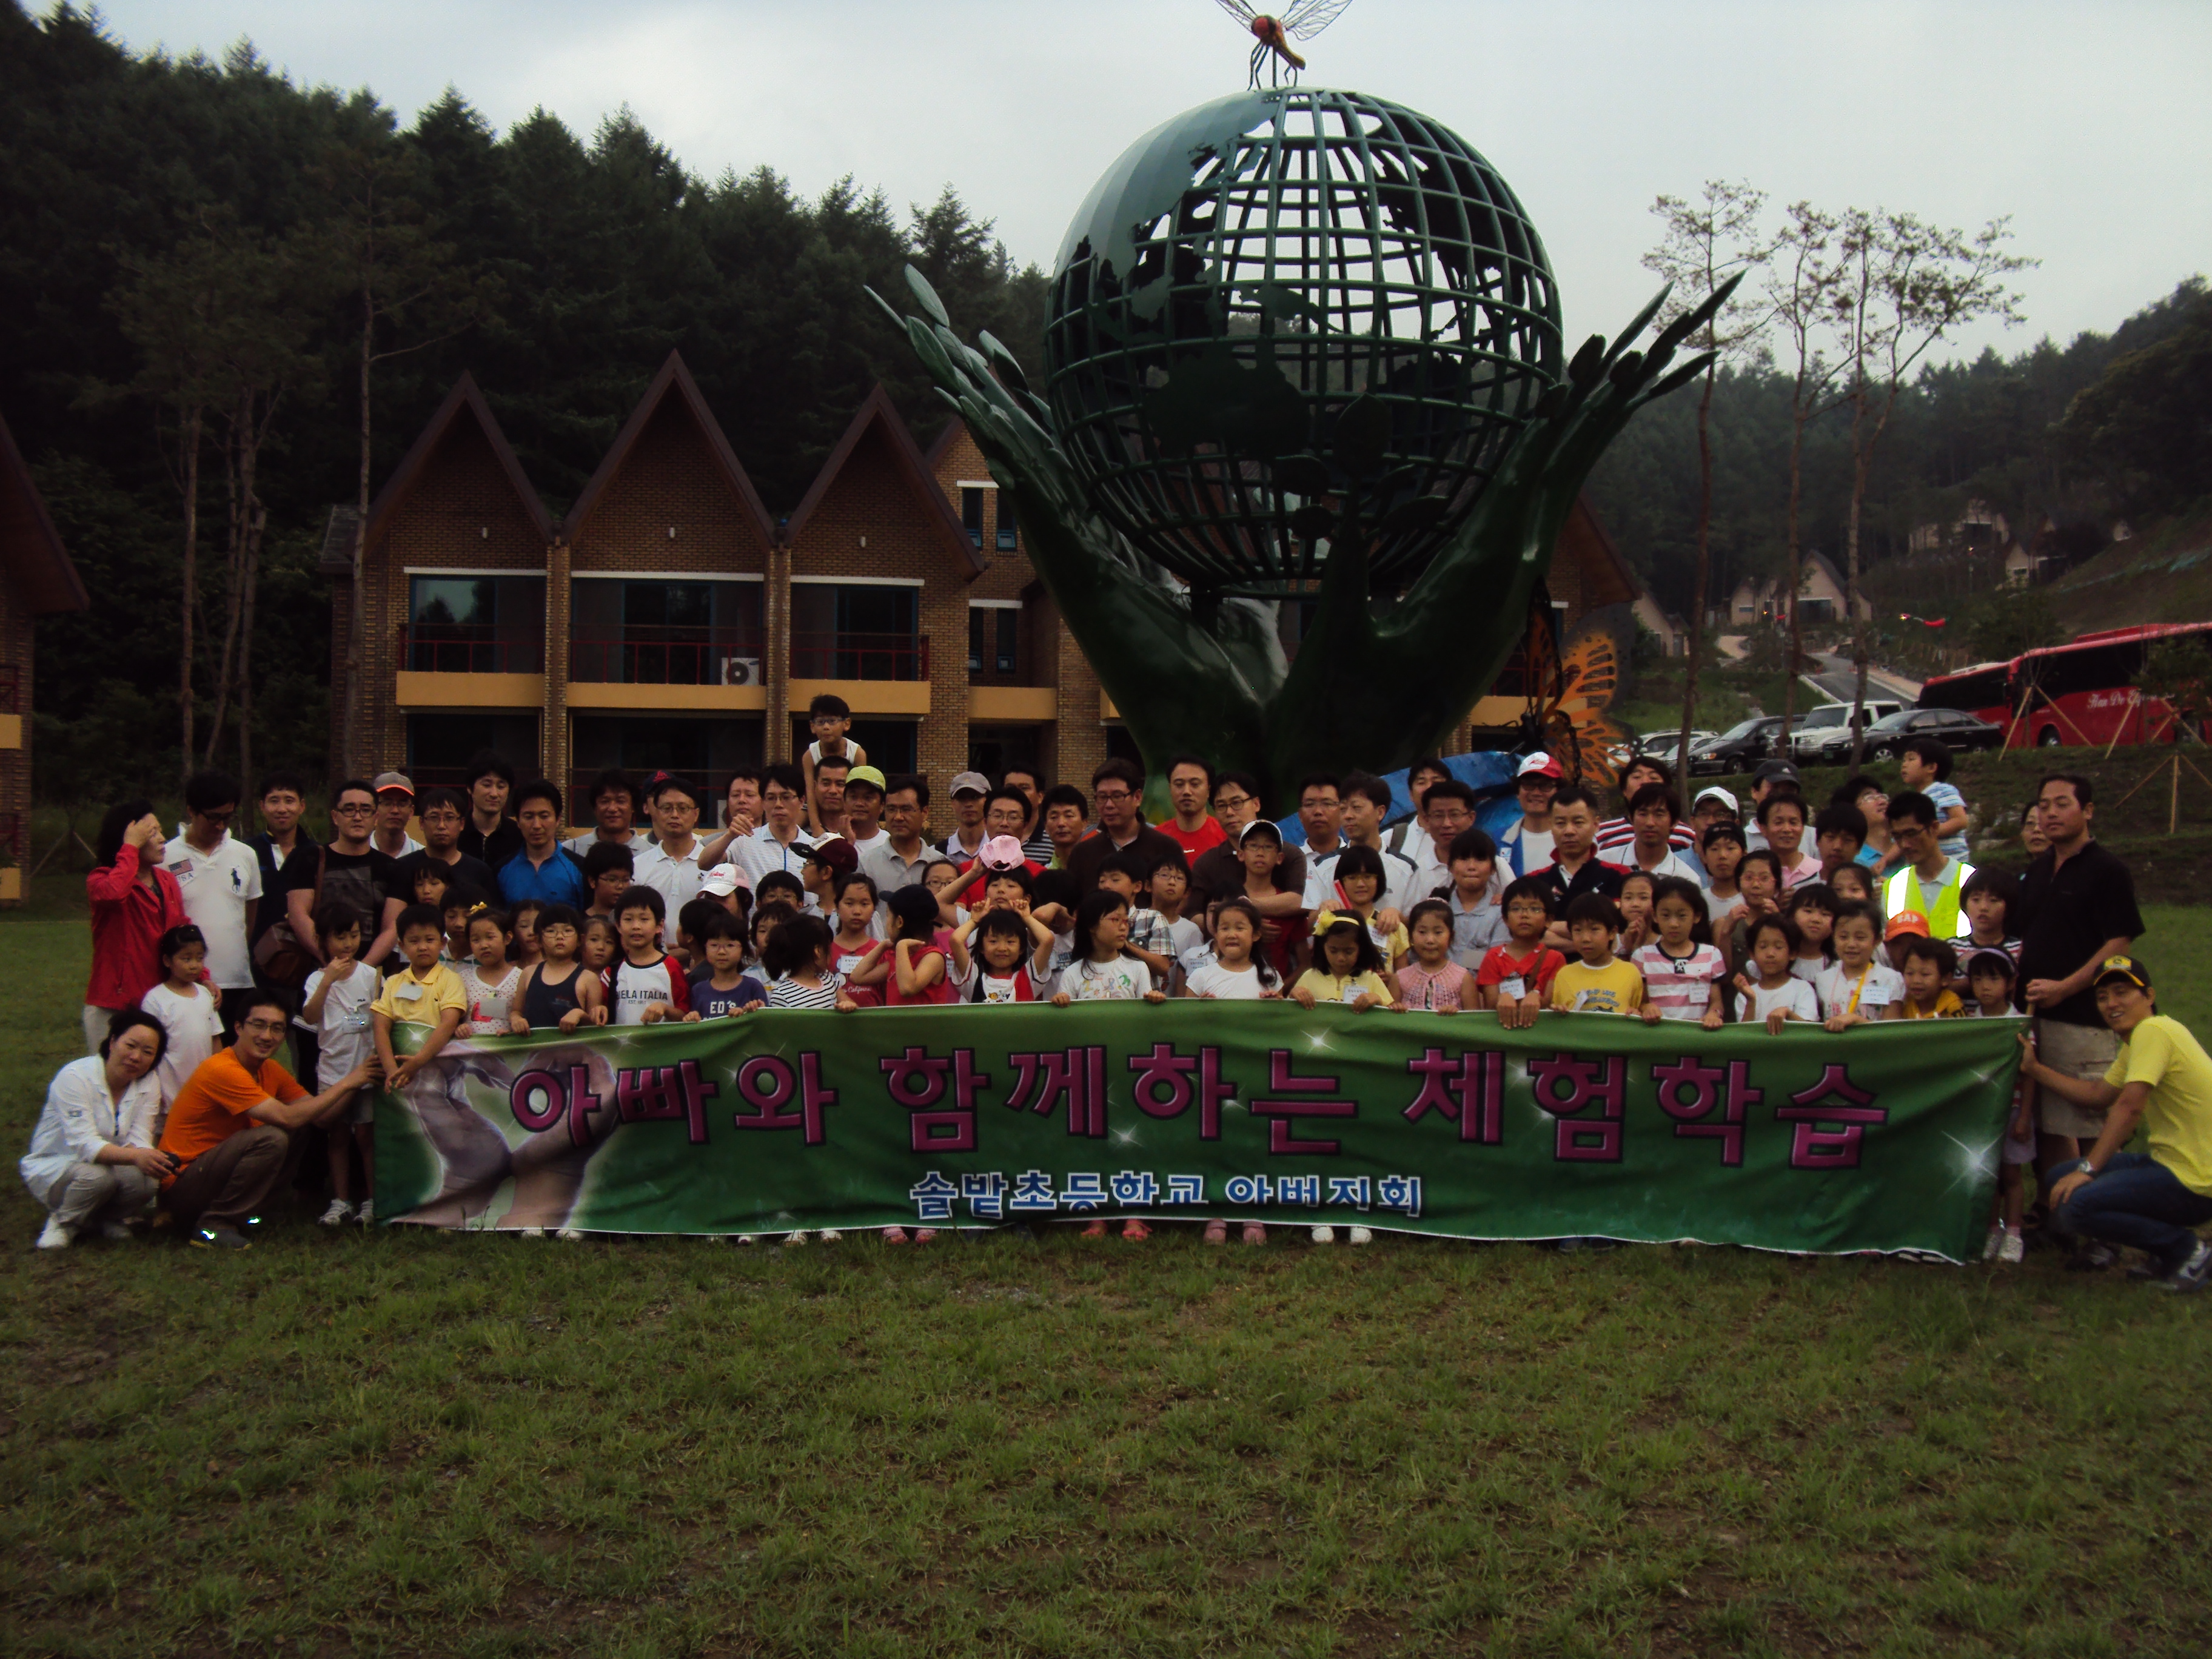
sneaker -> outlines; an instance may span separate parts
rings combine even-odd
[[[36,1248],[42,1250],[55,1250],[69,1248],[74,1241],[74,1230],[57,1218],[50,1215],[36,1243]]]
[[[2065,1265],[2068,1271],[2085,1273],[2102,1271],[2109,1267],[2118,1259],[2118,1250],[2100,1242],[2089,1241],[2082,1243],[2072,1253]]]
[[[786,1248],[803,1246],[809,1243],[806,1234],[803,1231],[794,1231],[786,1236],[782,1242]]]
[[[1335,1236],[1334,1227],[1328,1225],[1316,1225],[1310,1230],[1311,1242],[1317,1245],[1327,1245],[1334,1243]]]
[[[1356,1246],[1371,1243],[1373,1235],[1370,1229],[1363,1225],[1354,1225],[1349,1228],[1347,1237],[1350,1243]]]
[[[2008,1265],[2020,1265],[2025,1259],[2025,1241],[2021,1233],[2008,1230],[2004,1233],[1998,1249],[1996,1259],[1999,1262]]]
[[[2178,1294],[2193,1293],[2205,1289],[2209,1279],[2212,1279],[2212,1245],[2200,1239],[2186,1259],[2160,1281],[2161,1288]]]
[[[706,1240],[711,1246],[726,1246],[729,1242],[729,1236],[720,1234],[708,1234]]]
[[[927,1244],[934,1242],[939,1236],[937,1231],[933,1229],[917,1229],[913,1237],[913,1242],[918,1245]]]
[[[1151,1237],[1150,1229],[1142,1219],[1131,1218],[1125,1221],[1121,1234],[1121,1238],[1127,1241],[1145,1241]]]
[[[123,1242],[133,1239],[136,1236],[131,1227],[126,1223],[120,1221],[111,1221],[101,1224],[100,1232],[101,1238],[112,1242]]]
[[[336,1227],[350,1219],[354,1214],[351,1204],[342,1199],[333,1198],[325,1211],[319,1218],[319,1224],[327,1227]]]
[[[842,1241],[842,1233],[834,1230],[820,1230],[817,1236],[820,1243],[823,1244],[834,1244]]]
[[[887,1244],[904,1244],[909,1242],[908,1236],[902,1226],[887,1226],[881,1230],[880,1237],[882,1242]]]
[[[557,1238],[562,1242],[573,1243],[582,1242],[586,1236],[582,1231],[572,1227],[563,1227],[558,1231]]]
[[[193,1231],[187,1240],[193,1248],[234,1251],[241,1251],[251,1248],[247,1239],[236,1229],[226,1226],[202,1227]]]
[[[525,1239],[543,1240],[546,1236],[545,1229],[541,1226],[530,1226],[519,1230],[520,1236]]]
[[[734,1243],[740,1247],[753,1247],[758,1243],[755,1235],[738,1235],[734,1237]]]
[[[374,1210],[373,1199],[363,1199],[355,1217],[357,1223],[365,1227],[374,1224]]]
[[[1248,1222],[1243,1225],[1241,1237],[1242,1243],[1251,1245],[1264,1245],[1267,1240],[1266,1228],[1263,1224]]]
[[[1218,1219],[1207,1223],[1203,1232],[1203,1242],[1209,1245],[1218,1245],[1225,1243],[1227,1233],[1226,1222]]]
[[[1108,1231],[1106,1222],[1102,1218],[1091,1220],[1083,1230],[1080,1236],[1085,1238],[1103,1238],[1107,1237]]]
[[[1982,1258],[1984,1261],[1998,1261],[2005,1236],[2005,1230],[2002,1224],[1991,1225],[1986,1237]]]

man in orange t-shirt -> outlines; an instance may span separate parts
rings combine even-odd
[[[163,1181],[162,1200],[198,1248],[238,1249],[248,1247],[240,1224],[252,1218],[288,1164],[292,1130],[334,1121],[349,1106],[354,1094],[380,1074],[373,1056],[321,1095],[310,1096],[274,1058],[293,1010],[285,996],[275,991],[243,992],[237,1036],[233,1047],[217,1051],[197,1068],[179,1091],[161,1138],[160,1148],[175,1159],[179,1168]]]

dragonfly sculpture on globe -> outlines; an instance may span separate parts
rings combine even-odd
[[[1287,69],[1294,84],[1297,73],[1307,67],[1306,60],[1291,47],[1291,40],[1309,40],[1324,30],[1348,5],[1351,0],[1298,0],[1279,15],[1259,12],[1245,0],[1216,0],[1222,9],[1243,25],[1257,41],[1249,60],[1249,86],[1256,90],[1263,66],[1270,70],[1270,84],[1279,84],[1282,71]]]
[[[1502,178],[1453,131],[1419,112],[1358,93],[1289,87],[1249,90],[1188,110],[1138,141],[1098,182],[1071,225],[1052,276],[1041,389],[988,332],[969,345],[920,274],[906,272],[919,315],[892,312],[941,394],[965,422],[1016,513],[1029,556],[1154,775],[1182,751],[1258,775],[1279,811],[1310,771],[1392,770],[1440,747],[1521,644],[1532,599],[1583,480],[1636,410],[1702,373],[1707,356],[1676,356],[1733,289],[1732,283],[1637,344],[1661,312],[1662,292],[1612,343],[1595,337],[1565,359],[1555,283],[1535,229]]]

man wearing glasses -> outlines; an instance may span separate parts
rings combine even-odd
[[[176,1166],[163,1180],[162,1202],[196,1248],[237,1250],[249,1247],[243,1228],[252,1222],[289,1164],[295,1129],[337,1121],[357,1091],[374,1079],[379,1062],[373,1054],[325,1093],[311,1096],[273,1057],[284,1038],[292,1006],[289,996],[272,990],[240,995],[236,1042],[202,1063],[185,1081],[171,1108],[158,1147]],[[359,835],[365,843],[370,832],[368,815],[363,813]]]
[[[397,861],[374,847],[371,839],[376,809],[374,792],[368,781],[356,779],[340,783],[334,793],[332,809],[333,839],[313,856],[287,862],[299,866],[297,880],[288,880],[287,902],[292,927],[300,943],[321,962],[320,938],[312,919],[315,904],[336,900],[349,904],[363,921],[362,932],[374,937],[358,959],[381,969],[394,951],[396,921],[406,897]]]
[[[1098,830],[1079,843],[1067,857],[1065,866],[1075,876],[1079,891],[1087,894],[1095,885],[1106,857],[1117,850],[1135,849],[1150,870],[1171,854],[1180,858],[1182,850],[1174,840],[1143,822],[1139,804],[1145,779],[1136,763],[1118,757],[1107,760],[1092,774],[1093,798]]]
[[[234,994],[250,989],[254,982],[249,943],[255,906],[264,892],[258,852],[230,832],[242,790],[237,781],[221,772],[204,771],[187,778],[185,793],[189,817],[184,837],[168,843],[162,863],[178,882],[186,915],[205,936],[208,980],[235,1004]],[[222,1009],[227,1034],[237,1015],[234,1006]]]
[[[1245,870],[1237,855],[1238,841],[1244,828],[1260,817],[1263,805],[1259,781],[1249,773],[1233,772],[1221,775],[1216,783],[1211,806],[1226,836],[1224,842],[1206,850],[1191,865],[1193,890],[1210,897],[1227,897],[1244,891]],[[1285,845],[1279,869],[1278,885],[1285,891],[1302,891],[1307,873],[1304,850]]]
[[[761,796],[765,821],[750,835],[728,843],[728,859],[744,871],[754,888],[765,875],[779,871],[799,876],[814,841],[803,833],[799,823],[805,799],[805,780],[798,767],[778,762],[763,769]]]

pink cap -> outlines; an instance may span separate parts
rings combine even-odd
[[[1021,842],[1010,836],[999,836],[986,840],[978,854],[980,863],[988,870],[1006,870],[1022,867],[1025,862]]]

